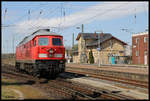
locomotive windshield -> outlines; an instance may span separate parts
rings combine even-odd
[[[41,46],[49,45],[49,38],[39,38],[38,41],[38,45]]]
[[[52,38],[52,41],[53,45],[60,46],[62,45],[61,40],[60,38]]]

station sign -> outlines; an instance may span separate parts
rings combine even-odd
[[[102,50],[100,49],[102,48],[97,48],[98,51]]]

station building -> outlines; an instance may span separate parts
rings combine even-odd
[[[78,50],[75,50],[73,53],[73,63],[89,63],[89,53],[91,49],[93,54],[94,59],[94,63],[98,63],[99,62],[98,51],[99,43],[100,45],[100,64],[121,64],[122,60],[124,62],[125,59],[128,60],[126,54],[125,49],[127,45],[128,44],[119,39],[113,36],[109,33],[79,33],[76,39],[78,42]],[[98,41],[99,39],[100,37],[100,41]]]

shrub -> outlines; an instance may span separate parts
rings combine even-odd
[[[94,59],[93,55],[92,50],[90,50],[89,55],[89,60],[90,64],[93,64],[94,63]]]

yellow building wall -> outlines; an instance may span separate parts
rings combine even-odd
[[[73,63],[79,63],[79,56],[77,55],[73,55]]]
[[[101,46],[100,57],[100,63],[103,64],[110,64],[111,62],[111,61],[108,56],[109,54],[113,54],[117,55],[124,56],[124,53],[120,53],[119,51],[124,51],[124,47],[122,43],[117,40],[113,39],[111,40],[113,44],[112,47],[112,49],[110,45],[110,40],[107,41],[102,44],[101,44],[100,48]],[[92,50],[95,62],[96,63],[98,63],[98,54],[97,47],[93,47],[91,48]],[[89,54],[90,49],[88,47],[87,51]],[[88,53],[88,57],[89,59],[89,55]]]
[[[111,61],[108,56],[109,54],[113,54],[117,55],[124,56],[124,48],[123,44],[119,41],[115,39],[110,39],[112,40],[105,41],[100,47],[101,47],[100,56],[100,63],[103,64],[110,64],[111,62]],[[84,41],[83,37],[80,37],[79,41],[78,39],[78,55],[74,55],[73,58],[73,63],[80,63],[81,53],[81,52],[85,51],[88,59],[89,59],[89,54],[91,48],[93,53],[94,58],[94,62],[97,63],[98,63],[98,55],[97,46],[94,46],[86,48],[85,45],[85,39]],[[89,43],[93,40],[86,40],[86,43]],[[112,46],[112,47],[111,49],[110,42],[111,41],[113,43]],[[123,51],[123,53],[120,53],[120,51]],[[89,61],[88,62],[89,64]]]

